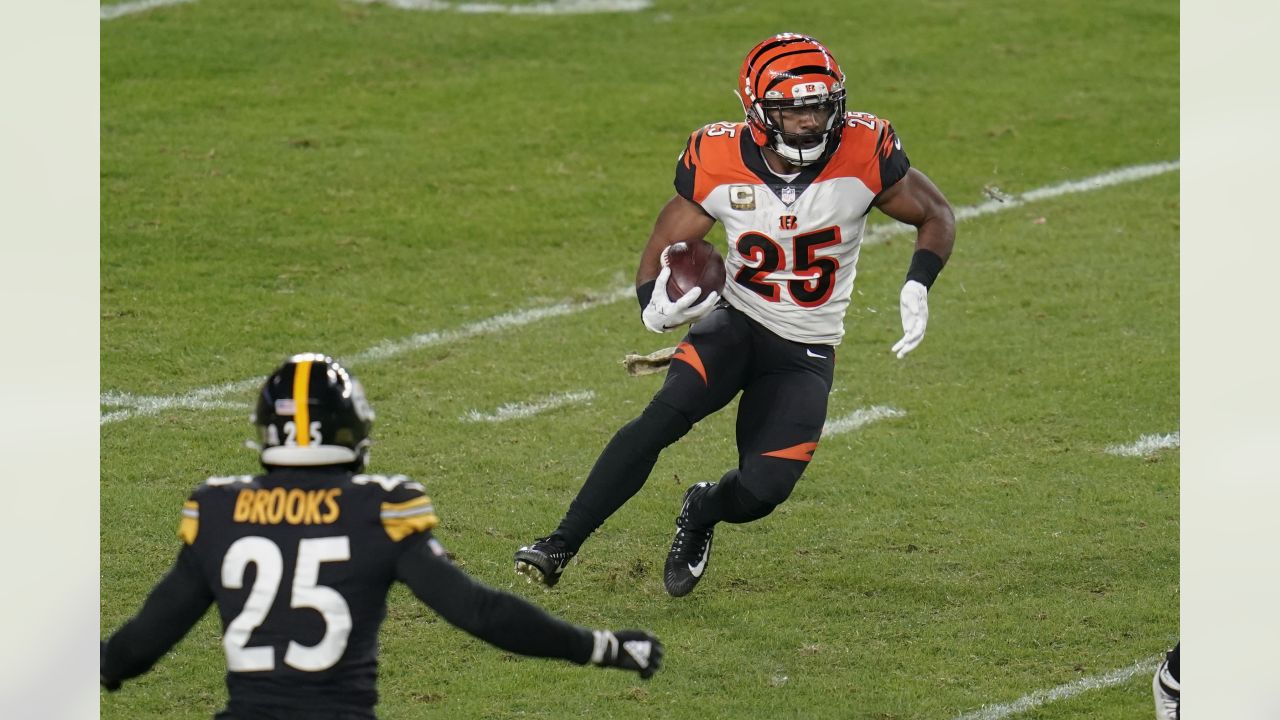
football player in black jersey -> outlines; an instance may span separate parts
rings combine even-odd
[[[664,650],[655,636],[643,631],[594,631],[557,619],[522,599],[478,583],[452,564],[431,531],[438,519],[422,485],[406,477],[363,474],[373,415],[359,382],[329,356],[303,353],[288,359],[262,386],[255,410],[264,475],[210,478],[184,503],[178,533],[183,544],[171,569],[151,592],[140,611],[100,646],[100,681],[109,691],[145,672],[187,633],[213,603],[219,610],[227,669],[228,706],[215,717],[236,720],[294,718],[329,719],[375,718],[378,629],[386,613],[386,596],[394,581],[404,582],[418,598],[452,624],[504,651],[635,671],[647,680],[659,668]]]

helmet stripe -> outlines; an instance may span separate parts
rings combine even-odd
[[[747,64],[748,68],[753,67],[755,63],[764,53],[775,48],[799,42],[814,42],[811,38],[801,35],[791,35],[763,45],[751,57]]]
[[[813,48],[807,48],[799,50],[795,50],[788,52],[782,53],[770,58],[762,64],[752,80],[752,88],[760,88],[762,78],[768,68],[782,58],[797,55],[812,53],[818,54],[821,57],[825,67],[817,69],[818,72],[823,72],[834,75],[831,69],[831,65],[829,56]],[[764,89],[759,90],[752,90],[758,95],[763,95]],[[810,66],[802,69],[813,71]],[[800,69],[790,71],[795,72]]]
[[[309,445],[310,435],[309,406],[308,402],[309,394],[309,388],[312,360],[308,359],[297,362],[295,366],[293,388],[295,415],[296,438],[298,445],[304,447]]]
[[[763,42],[754,49],[745,61],[741,73],[741,80],[744,84],[744,89],[748,97],[744,98],[744,103],[754,102],[757,96],[755,88],[765,67],[772,63],[778,57],[765,57],[771,52],[778,49],[786,50],[786,46],[798,43],[812,44],[820,49],[820,45],[807,36],[788,33],[783,33]],[[806,47],[798,50],[780,53],[779,56],[816,51],[814,47]],[[754,74],[758,63],[761,63],[760,73]]]
[[[819,66],[802,66],[791,70],[790,72],[798,75],[805,74],[826,75],[836,81],[841,80],[836,74],[827,68]],[[767,86],[762,89],[766,92],[778,84],[790,78],[784,77],[777,77]]]

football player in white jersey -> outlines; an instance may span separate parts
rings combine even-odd
[[[949,202],[926,176],[912,167],[890,123],[867,113],[846,111],[845,76],[829,51],[813,37],[787,33],[766,38],[748,53],[741,68],[737,91],[747,116],[743,123],[714,122],[693,133],[675,168],[675,194],[662,209],[641,257],[636,280],[644,325],[659,333],[693,322],[672,359],[665,382],[641,415],[618,431],[602,453],[556,531],[516,551],[516,571],[552,587],[586,538],[643,486],[661,451],[741,393],[737,421],[739,464],[716,482],[700,482],[686,490],[664,571],[664,586],[673,597],[688,594],[706,572],[714,527],[718,522],[745,523],[764,517],[789,496],[816,449],[824,425],[835,360],[853,284],[866,217],[873,207],[917,229],[916,248],[899,297],[904,335],[891,349],[899,359],[919,345],[926,329],[928,291],[951,254],[956,226]],[[704,237],[718,220],[725,226],[727,241],[725,297],[692,290],[682,298],[667,298],[666,249],[675,242]]]

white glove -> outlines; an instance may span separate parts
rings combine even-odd
[[[901,359],[920,344],[924,336],[928,320],[927,289],[923,284],[915,280],[908,280],[902,288],[900,295],[900,312],[904,335],[890,350],[896,354],[897,358]]]
[[[666,289],[670,274],[670,268],[664,265],[656,279],[651,300],[642,313],[642,321],[648,329],[657,333],[663,333],[686,323],[698,320],[712,310],[720,297],[718,292],[712,291],[700,302],[695,304],[702,290],[696,287],[680,298],[673,301],[668,298]]]

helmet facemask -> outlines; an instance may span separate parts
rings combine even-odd
[[[845,124],[845,75],[827,48],[810,36],[793,33],[782,33],[765,39],[748,52],[740,69],[736,93],[743,107],[752,140],[759,146],[770,148],[790,164],[803,167],[819,161],[835,151]],[[806,110],[825,114],[816,128],[800,133],[786,131],[782,116],[783,111]]]
[[[747,120],[761,125],[767,140],[767,146],[791,164],[800,167],[808,166],[827,156],[836,147],[843,124],[845,109],[845,89],[839,88],[830,93],[823,92],[796,98],[768,98],[754,101]],[[783,114],[797,112],[815,113],[819,122],[818,129],[802,133],[784,131]]]

